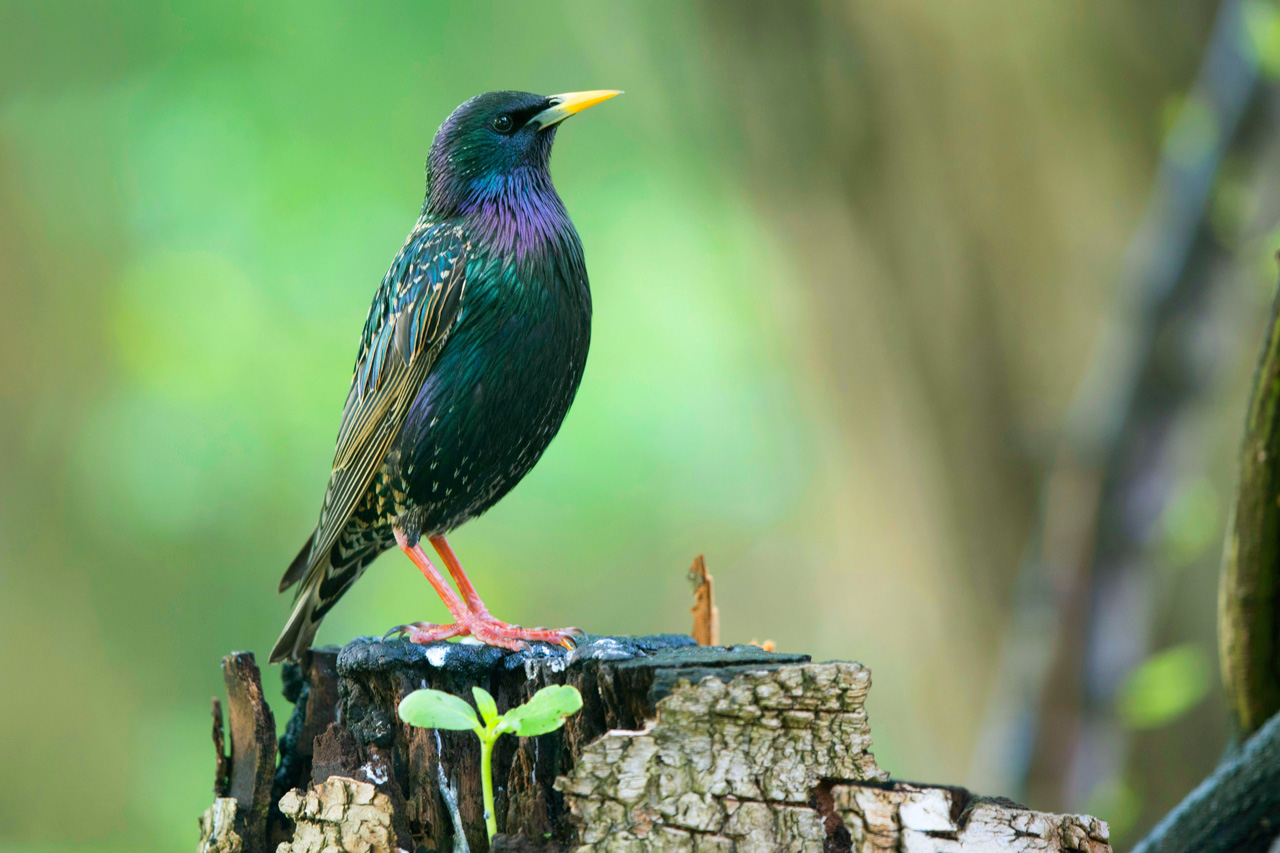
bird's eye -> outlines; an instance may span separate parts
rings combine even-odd
[[[494,129],[500,133],[510,133],[514,124],[512,118],[508,115],[500,115],[493,120],[492,125]]]

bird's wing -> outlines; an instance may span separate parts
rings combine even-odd
[[[448,223],[423,226],[402,248],[383,281],[369,311],[338,436],[333,467],[308,562],[314,566],[329,549],[383,463],[387,451],[403,425],[408,408],[424,382],[459,313],[464,294],[466,262],[469,244],[461,228]]]

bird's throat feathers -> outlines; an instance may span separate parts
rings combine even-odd
[[[467,221],[470,231],[478,241],[499,253],[512,255],[518,260],[524,260],[532,253],[551,251],[562,244],[573,232],[573,227],[563,203],[555,190],[548,171],[527,164],[507,172],[487,174],[460,181],[453,175],[436,173],[431,175],[423,214],[435,218],[461,218]]]

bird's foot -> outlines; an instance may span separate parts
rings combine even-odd
[[[410,641],[417,644],[426,644],[454,637],[471,636],[485,644],[515,651],[523,650],[529,642],[543,642],[558,645],[571,650],[587,635],[578,628],[553,629],[541,628],[528,629],[500,621],[486,611],[481,615],[469,614],[462,620],[448,625],[420,622],[398,626],[387,632],[386,637],[396,634],[407,636]]]
[[[572,651],[585,637],[585,632],[577,628],[550,629],[541,627],[529,629],[503,622],[486,613],[475,621],[470,630],[472,636],[484,643],[514,650],[520,650],[529,642],[541,642],[559,645]]]
[[[392,635],[407,636],[412,643],[425,644],[465,635],[465,628],[457,623],[445,625],[423,622],[418,622],[396,626],[385,633],[383,639],[389,639]]]

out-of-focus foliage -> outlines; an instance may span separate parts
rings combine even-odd
[[[1198,644],[1186,643],[1155,654],[1129,674],[1120,691],[1119,712],[1121,719],[1132,728],[1152,728],[1167,724],[1183,715],[1205,697],[1213,684],[1214,676],[1210,655]]]
[[[1261,67],[1266,74],[1274,78],[1280,76],[1280,11],[1272,0],[1249,0],[1244,6],[1246,28],[1251,46],[1259,58]]]
[[[878,759],[897,776],[963,784],[966,779],[1044,459],[1084,365],[1150,180],[1165,111],[1191,80],[1212,11],[1211,3],[1053,2],[716,4],[52,3],[0,2],[0,675],[0,850],[183,849],[211,795],[207,698],[222,691],[217,659],[231,649],[268,650],[289,608],[274,586],[315,519],[359,330],[373,290],[416,215],[431,132],[457,103],[482,90],[623,88],[627,95],[565,124],[552,169],[585,244],[596,307],[592,353],[576,406],[544,460],[508,499],[453,540],[495,613],[515,621],[625,633],[688,630],[687,563],[704,550],[715,575],[725,641],[772,636],[782,649],[863,660],[877,673],[871,708]],[[1211,642],[1213,573],[1250,355],[1229,388],[1210,401],[1187,449],[1214,462],[1169,513],[1171,582],[1163,643]],[[387,555],[327,619],[318,640],[330,643],[445,614],[411,565]],[[1198,735],[1165,738],[1151,754],[1169,790],[1135,789],[1148,810],[1167,803],[1211,765],[1221,735],[1211,714],[1183,717]],[[1225,337],[1252,340],[1271,275],[1266,236],[1225,230],[1256,261],[1222,308]],[[1257,204],[1247,185],[1218,205],[1228,226]],[[814,62],[813,38],[824,61],[799,85],[778,71]],[[1255,10],[1261,49],[1273,42],[1265,3]]]

